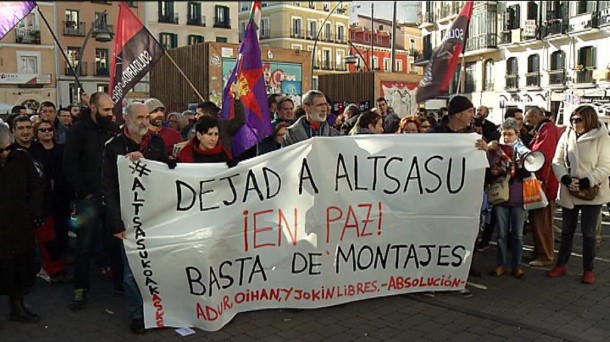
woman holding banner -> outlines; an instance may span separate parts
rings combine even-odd
[[[501,126],[501,136],[499,142],[495,141],[491,142],[488,151],[488,157],[490,161],[491,183],[502,181],[508,177],[508,201],[494,205],[493,210],[496,217],[497,249],[497,266],[490,274],[498,277],[507,273],[508,260],[508,236],[510,231],[513,253],[511,263],[513,277],[522,278],[525,274],[521,265],[523,253],[523,229],[527,213],[523,205],[523,191],[522,180],[530,175],[522,166],[520,162],[530,151],[519,139],[519,128],[517,122],[513,119],[506,119]]]
[[[562,208],[562,215],[563,221],[561,243],[555,267],[546,274],[550,277],[558,277],[567,274],[566,266],[572,250],[573,239],[578,222],[579,211],[583,238],[583,273],[581,281],[586,284],[591,284],[595,282],[595,277],[593,272],[596,249],[596,236],[595,232],[602,205],[610,201],[609,177],[610,173],[610,137],[604,124],[600,123],[595,109],[590,106],[580,106],[570,115],[570,125],[559,139],[552,164],[553,170],[556,176],[562,182],[557,201]]]
[[[216,163],[223,162],[228,163],[233,159],[230,151],[226,149],[219,136],[219,126],[218,119],[208,115],[203,115],[197,122],[195,126],[196,135],[182,148],[178,154],[177,159],[178,163]]]

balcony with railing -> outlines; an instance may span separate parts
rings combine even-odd
[[[28,27],[21,27],[15,29],[16,37],[16,43],[27,44],[41,44],[41,37],[40,30],[35,26]]]
[[[530,73],[526,73],[525,77],[526,81],[526,87],[540,87],[540,79],[541,77],[539,72],[528,72]]]
[[[487,49],[493,49],[497,48],[499,39],[498,35],[490,33],[491,34],[487,34],[471,37],[468,38],[466,44],[465,52]]]
[[[231,23],[230,19],[226,18],[224,18],[214,17],[214,23],[213,27],[216,28],[220,28],[231,29]]]
[[[586,31],[592,28],[598,27],[598,12],[593,12],[591,13],[586,13],[575,16],[569,19],[569,24],[567,28],[567,32],[575,32]]]
[[[556,86],[560,86],[565,85],[566,81],[566,73],[564,69],[558,69],[556,70],[550,70],[548,71],[549,77],[549,85]]]
[[[519,89],[519,76],[514,74],[508,74],[510,75],[506,75],[506,87],[505,87],[507,91],[514,91]]]
[[[545,22],[541,28],[541,36],[544,40],[544,38],[550,38],[564,34],[567,32],[567,26],[561,18],[557,18],[555,19],[550,19]]]
[[[305,36],[305,30],[302,29],[297,27],[291,27],[290,32],[290,37],[292,38],[303,39]],[[311,36],[307,35],[308,39],[316,39],[316,36],[317,32],[315,33],[311,32]]]
[[[420,15],[418,17],[420,23],[425,26],[434,24],[436,20],[434,19],[436,19],[433,12],[432,11],[428,11],[430,12],[420,13]]]
[[[319,58],[314,60],[314,69],[320,70],[318,69],[327,70],[334,70],[334,65],[331,60]]]
[[[96,65],[95,72],[94,76],[104,77],[108,77],[109,75],[109,69],[106,67],[97,67]]]
[[[440,10],[439,8],[436,13],[437,20],[442,20],[450,18],[451,16],[459,14],[460,10],[459,2],[458,4],[457,1],[449,4],[445,3],[440,6]]]
[[[414,58],[414,65],[419,66],[427,65],[431,58],[433,51],[431,44],[429,42],[427,43],[424,42],[423,49],[423,51],[418,51],[418,53]]]
[[[206,25],[206,17],[204,16],[199,16],[197,17],[193,17],[187,18],[187,25],[200,26],[205,27]]]
[[[577,69],[576,72],[576,83],[581,84],[585,84],[594,83],[593,74],[593,69],[591,68],[586,68],[582,69]]]
[[[499,40],[499,45],[507,45],[512,44],[513,40],[513,35],[512,30],[505,30],[500,33]]]
[[[87,62],[82,62],[79,74],[79,76],[87,76]],[[63,73],[67,76],[74,76],[74,74],[70,69],[69,65],[66,61],[65,64],[65,73]],[[75,73],[78,69],[78,63],[73,63],[73,66]]]
[[[163,14],[160,14],[158,18],[158,22],[161,23],[179,24],[179,17],[178,13],[167,13]]]
[[[63,29],[63,34],[67,36],[77,36],[84,37],[86,34],[86,24],[83,22],[68,21],[64,21]]]

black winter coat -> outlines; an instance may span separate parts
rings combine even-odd
[[[81,111],[81,120],[74,124],[68,132],[64,149],[64,159],[63,161],[64,171],[67,181],[76,193],[78,199],[83,199],[89,194],[101,196],[102,190],[102,159],[104,144],[118,132],[118,126],[111,122],[104,126],[94,122],[91,118],[91,112],[88,108]]]
[[[131,152],[140,151],[146,159],[154,160],[164,162],[172,169],[176,166],[176,162],[169,159],[163,139],[159,135],[153,134],[148,135],[141,145],[130,139],[124,133],[120,133],[108,141],[104,149],[103,160],[103,198],[105,205],[105,213],[106,225],[108,229],[113,235],[125,231],[125,226],[121,218],[120,203],[120,193],[118,177],[117,161],[117,157],[121,155],[125,155]]]
[[[13,148],[4,164],[0,164],[0,259],[9,259],[22,254],[31,252],[35,249],[34,225],[33,220],[43,218],[43,184],[30,155],[25,151],[19,148]]]

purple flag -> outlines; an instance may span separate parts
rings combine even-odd
[[[13,29],[15,25],[29,14],[36,6],[35,1],[9,1],[7,2],[0,2],[0,39],[4,38],[4,37],[9,31]]]
[[[236,65],[231,74],[224,89],[221,117],[227,119],[232,119],[235,115],[234,101],[230,88],[233,83],[237,83],[237,92],[244,107],[246,122],[233,138],[232,143],[233,156],[236,157],[257,144],[267,137],[272,134],[273,130],[269,113],[265,83],[263,75],[263,68],[256,26],[252,15],[244,32],[244,37],[240,46]],[[257,10],[254,4],[253,11]]]

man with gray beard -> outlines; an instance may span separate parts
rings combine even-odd
[[[306,110],[306,115],[301,117],[293,124],[289,127],[282,141],[282,147],[288,146],[297,142],[317,136],[336,136],[341,134],[326,122],[330,107],[327,102],[325,96],[322,92],[315,90],[311,90],[303,95],[302,106]]]
[[[125,156],[133,161],[143,158],[165,162],[172,170],[176,165],[175,161],[169,159],[163,139],[157,134],[149,133],[150,124],[149,120],[151,115],[147,106],[141,103],[133,102],[126,107],[125,124],[121,132],[107,142],[104,148],[102,189],[105,203],[105,212],[106,226],[117,239],[124,240],[126,236],[125,231],[125,225],[121,218],[117,161],[117,156]],[[142,298],[127,260],[124,247],[122,245],[123,273],[123,282],[128,309],[131,321],[131,329],[136,335],[145,333],[143,318]]]

